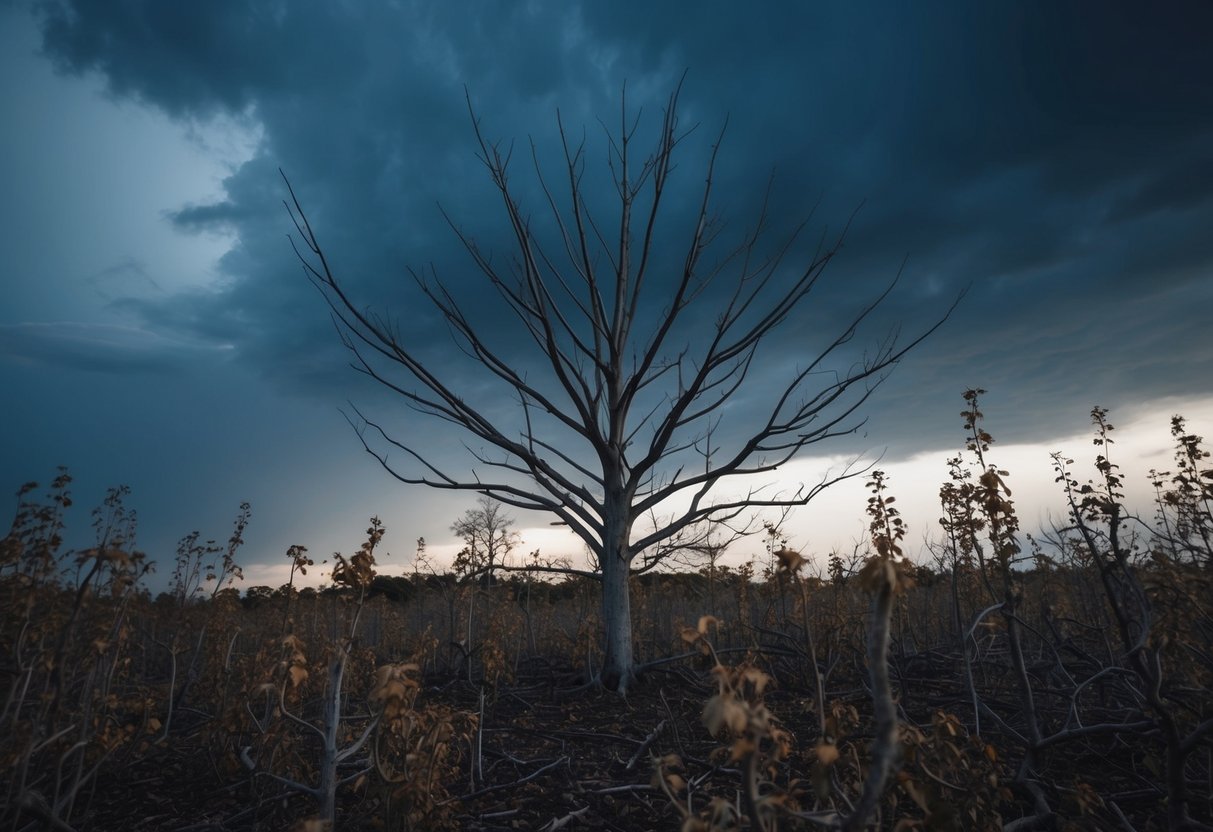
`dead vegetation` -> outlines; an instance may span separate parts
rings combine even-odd
[[[707,567],[632,577],[635,683],[625,698],[595,686],[603,659],[597,585],[586,576],[549,580],[536,571],[378,574],[384,525],[373,519],[357,553],[337,560],[327,590],[297,589],[293,576],[315,566],[302,547],[291,547],[292,581],[278,589],[233,587],[249,509],[243,505],[226,544],[183,538],[170,591],[153,598],[145,588],[149,560],[135,549],[136,520],[117,488],[94,514],[95,546],[63,552],[61,537],[71,509],[70,477],[22,489],[11,530],[0,545],[0,825],[11,830],[479,829],[683,829],[1109,830],[1207,829],[1213,820],[1213,472],[1199,438],[1174,419],[1175,470],[1150,473],[1157,495],[1153,518],[1136,516],[1126,504],[1107,411],[1093,410],[1096,456],[1092,467],[1054,457],[1065,521],[1041,534],[1026,535],[1016,518],[1010,472],[997,468],[979,408],[980,391],[968,392],[965,411],[966,449],[950,462],[941,494],[942,532],[924,558],[908,561],[892,486],[876,471],[870,477],[870,546],[853,557],[806,558],[769,534],[775,569]]]

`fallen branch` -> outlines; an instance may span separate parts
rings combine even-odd
[[[633,770],[641,757],[655,741],[658,737],[666,724],[666,720],[662,719],[649,735],[642,741],[641,745],[627,763],[626,768],[629,772]]]
[[[566,826],[582,816],[589,810],[589,805],[569,813],[560,819],[554,819],[542,828],[540,832],[553,832]]]
[[[485,787],[479,790],[466,795],[448,798],[435,805],[441,806],[460,801],[466,801],[479,798],[487,794],[506,789],[511,789],[531,781],[547,771],[569,761],[569,757],[561,757],[545,765],[528,775],[512,782]]]

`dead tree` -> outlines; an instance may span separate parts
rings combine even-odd
[[[465,388],[439,365],[429,362],[390,318],[359,306],[335,274],[289,182],[291,214],[303,246],[295,249],[331,310],[354,366],[397,394],[414,410],[452,426],[470,456],[470,469],[454,470],[437,461],[431,450],[395,436],[360,411],[352,420],[367,450],[400,482],[481,493],[516,508],[550,512],[586,543],[598,565],[588,573],[602,582],[603,685],[624,693],[635,670],[628,580],[638,553],[651,553],[691,528],[745,520],[761,509],[804,505],[829,485],[860,472],[854,466],[786,492],[748,484],[730,493],[721,485],[774,471],[808,446],[858,429],[857,411],[902,357],[944,322],[951,310],[909,340],[887,332],[857,359],[842,354],[893,289],[897,278],[827,334],[773,387],[760,388],[752,376],[760,346],[777,330],[798,324],[843,238],[821,246],[799,266],[788,263],[805,222],[771,246],[766,199],[755,223],[732,248],[717,245],[722,225],[713,208],[713,174],[723,129],[710,149],[702,188],[691,196],[667,193],[677,150],[689,134],[677,125],[678,89],[669,98],[655,146],[639,165],[633,147],[639,122],[622,103],[619,133],[607,136],[618,223],[610,233],[593,211],[583,182],[585,142],[572,142],[558,113],[563,204],[531,147],[537,179],[554,231],[537,232],[508,182],[510,151],[486,139],[473,112],[472,125],[482,161],[499,196],[512,236],[512,262],[504,267],[443,214],[498,304],[491,320],[477,317],[452,285],[432,272],[410,274],[494,392]],[[671,198],[698,205],[680,240],[666,226]],[[761,396],[760,412],[738,418],[725,407],[743,397]],[[509,419],[489,414],[507,397],[517,403]],[[654,529],[636,522],[656,510],[666,516]],[[532,351],[528,360],[518,357],[519,339]]]

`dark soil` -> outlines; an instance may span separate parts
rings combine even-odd
[[[653,755],[678,754],[685,763],[688,779],[694,779],[697,809],[713,796],[735,797],[740,775],[736,769],[711,760],[721,744],[709,736],[700,719],[704,703],[715,689],[703,669],[678,668],[655,671],[636,683],[625,697],[598,689],[561,689],[551,685],[511,686],[486,692],[480,750],[483,772],[472,781],[473,748],[460,748],[462,779],[446,786],[452,798],[450,820],[456,828],[477,830],[598,829],[617,830],[678,829],[682,818],[653,782]],[[294,828],[315,811],[310,801],[259,776],[254,784],[248,775],[223,776],[234,768],[232,761],[214,760],[201,736],[191,743],[187,726],[171,749],[150,753],[117,778],[112,774],[99,780],[91,805],[89,829],[97,832],[159,830],[273,830]],[[345,792],[339,811],[340,829],[385,829],[379,797]],[[796,692],[774,690],[766,699],[794,733],[814,731],[810,703]],[[428,686],[422,695],[427,702],[442,702],[472,714],[480,711],[480,689],[461,681]]]

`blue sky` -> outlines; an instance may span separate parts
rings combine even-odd
[[[615,124],[623,84],[647,134],[684,71],[681,117],[692,133],[674,186],[694,193],[712,137],[729,120],[717,178],[717,209],[733,234],[746,228],[773,173],[772,214],[778,231],[812,214],[807,240],[840,227],[860,208],[818,301],[764,353],[755,379],[774,381],[907,262],[901,283],[866,338],[900,324],[908,334],[930,323],[964,286],[971,289],[949,324],[904,362],[868,406],[865,428],[784,473],[795,480],[861,452],[894,469],[893,488],[915,505],[911,536],[928,533],[944,458],[960,444],[960,392],[973,385],[989,389],[985,412],[1008,457],[1047,472],[1047,450],[1062,444],[1082,459],[1089,407],[1107,405],[1126,436],[1127,475],[1166,463],[1167,415],[1183,411],[1196,432],[1209,433],[1213,371],[1213,96],[1209,6],[1195,1],[1148,9],[1129,3],[768,3],[756,11],[738,4],[510,3],[60,2],[0,4],[0,98],[8,126],[0,134],[4,303],[0,305],[0,381],[6,415],[0,441],[0,488],[5,494],[65,463],[76,476],[78,536],[107,485],[128,483],[141,520],[140,546],[164,564],[187,531],[224,539],[241,500],[253,503],[245,561],[272,564],[295,542],[319,554],[355,548],[371,513],[385,519],[393,564],[404,565],[418,536],[449,552],[449,525],[475,498],[400,487],[365,453],[339,410],[350,400],[461,465],[458,437],[406,410],[350,370],[323,303],[291,254],[279,167],[289,174],[339,272],[360,300],[396,315],[439,365],[477,390],[470,368],[451,359],[448,337],[408,280],[407,268],[435,268],[486,328],[496,326],[487,292],[439,212],[439,204],[486,249],[508,253],[503,219],[473,145],[465,88],[487,134],[556,161],[556,111],[588,139],[588,185],[602,186],[606,148],[599,119]],[[862,529],[863,493],[852,488],[792,516],[792,539],[814,551],[844,544]],[[557,537],[542,517],[519,517],[529,548],[578,547]],[[539,213],[533,176],[520,164],[513,180]],[[1024,498],[1038,511],[1052,499],[1034,486]],[[670,211],[673,226],[693,208],[689,198]],[[263,564],[249,573],[271,583],[277,574]]]

